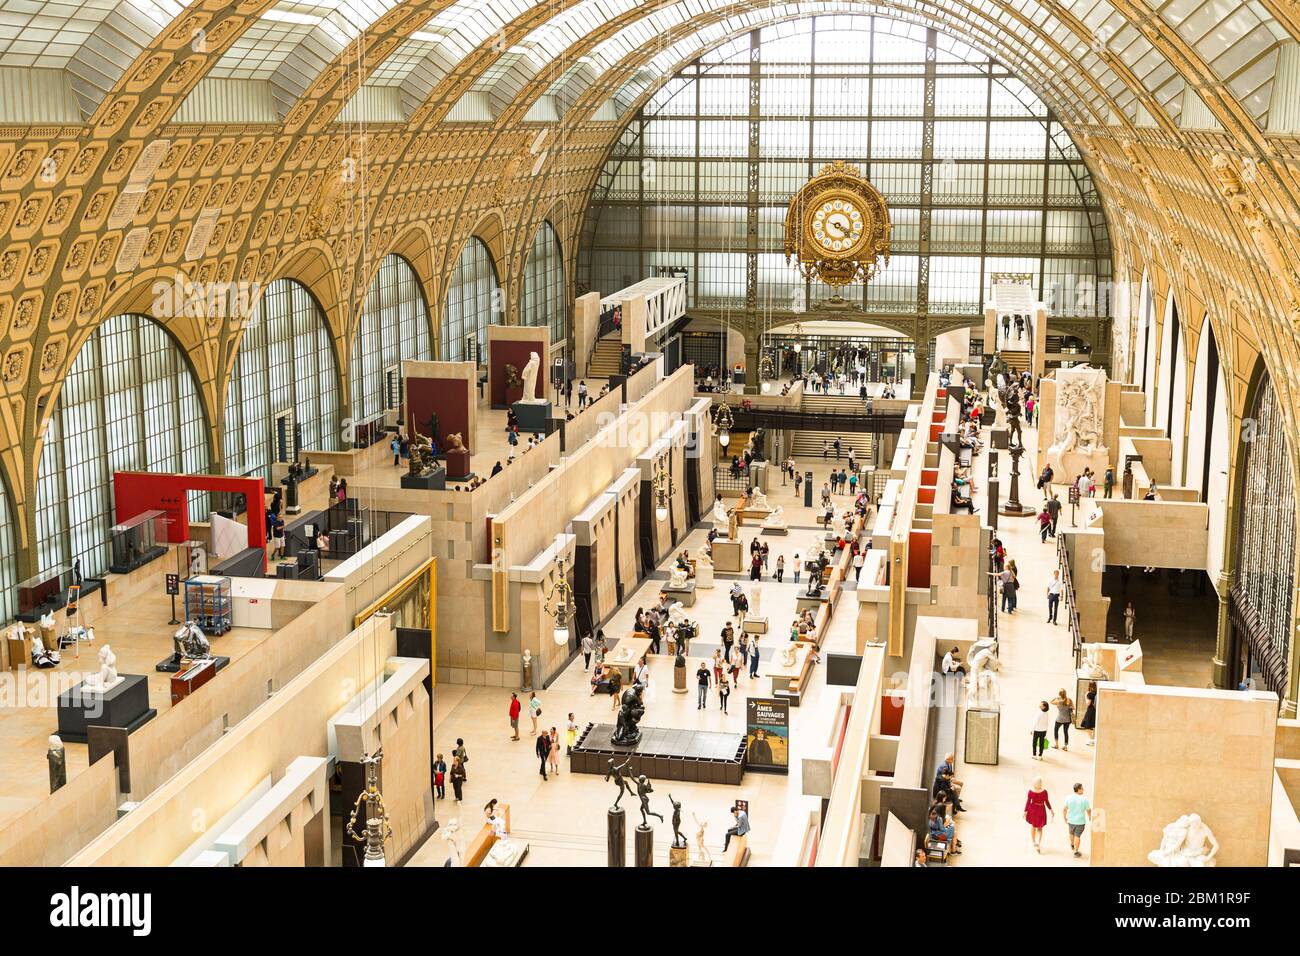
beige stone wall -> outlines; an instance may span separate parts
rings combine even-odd
[[[1106,561],[1110,564],[1143,567],[1204,569],[1206,565],[1209,513],[1208,505],[1196,502],[1124,500],[1116,498],[1097,502],[1103,514],[1102,523],[1105,530]],[[1069,505],[1063,509],[1062,527],[1069,527]]]
[[[1267,864],[1274,771],[1274,743],[1278,702],[1275,694],[1153,686],[1137,687],[1099,683],[1093,786],[1094,821],[1090,863],[1094,866],[1150,866],[1146,855],[1160,846],[1162,828],[1183,814],[1198,813],[1219,841],[1218,866],[1263,866]],[[1067,793],[1052,793],[1054,800],[1062,805]],[[1100,826],[1095,823],[1100,812],[1104,819]]]

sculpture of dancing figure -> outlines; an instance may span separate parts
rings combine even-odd
[[[706,846],[704,837],[707,826],[707,821],[701,821],[697,815],[693,814],[693,818],[697,826],[696,844],[697,848],[697,863],[701,865],[711,865],[711,855]]]
[[[620,765],[616,765],[614,758],[609,758],[608,767],[605,777],[606,782],[613,779],[618,790],[618,795],[611,809],[618,809],[622,796],[631,792],[625,773],[632,760],[631,755]]]
[[[1000,661],[998,657],[998,642],[994,639],[989,638],[977,642],[972,646],[969,660],[970,666],[967,688],[967,707],[971,708],[998,704],[1000,697],[996,673],[1000,668]]]
[[[536,397],[536,385],[540,363],[538,352],[532,352],[521,374],[523,386],[521,401],[525,403],[544,401]]]
[[[611,737],[611,742],[616,745],[630,746],[640,742],[642,735],[637,725],[646,711],[641,696],[643,687],[639,684],[634,684],[631,688],[623,692],[616,728]]]
[[[1216,866],[1215,857],[1220,847],[1210,829],[1196,813],[1181,816],[1164,827],[1160,847],[1148,854],[1148,860],[1159,867],[1189,867],[1196,868]]]
[[[686,838],[680,831],[681,819],[681,802],[675,800],[670,792],[668,796],[673,809],[671,824],[673,829],[674,836],[672,846],[675,848],[686,848],[688,845]]]
[[[662,815],[649,809],[649,795],[654,792],[646,775],[642,774],[637,777],[636,784],[642,818],[641,828],[650,829],[648,822],[648,816],[656,816],[662,823],[664,819]]]

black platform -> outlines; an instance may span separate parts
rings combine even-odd
[[[106,692],[85,691],[80,683],[58,696],[58,735],[65,741],[86,743],[88,726],[124,727],[130,733],[157,715],[157,710],[149,707],[147,678],[142,675],[121,675],[124,680]]]
[[[181,667],[173,662],[173,656],[169,655],[168,657],[158,663],[154,669],[158,672],[167,673],[178,673]],[[215,672],[219,672],[230,663],[230,658],[226,656],[213,656]]]
[[[613,745],[610,741],[615,725],[589,722],[570,755],[570,770],[576,773],[606,774],[611,756],[621,765],[630,755],[634,758],[627,772],[634,775],[644,774],[653,780],[694,782],[739,785],[744,773],[745,735],[666,728],[642,727],[642,739],[637,745],[629,747]]]
[[[444,467],[435,467],[426,474],[414,475],[408,473],[401,475],[400,486],[405,489],[430,490],[445,490],[446,484],[446,472]]]

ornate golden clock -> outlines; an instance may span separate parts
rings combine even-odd
[[[809,279],[817,279],[837,289],[857,280],[869,281],[890,257],[890,221],[883,196],[853,165],[838,161],[826,165],[792,197],[786,216],[784,247],[787,262],[794,260],[802,276]]]

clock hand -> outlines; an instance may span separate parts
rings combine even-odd
[[[828,220],[828,229],[833,226],[836,232],[839,236],[843,236],[846,234],[843,227],[838,220]]]

